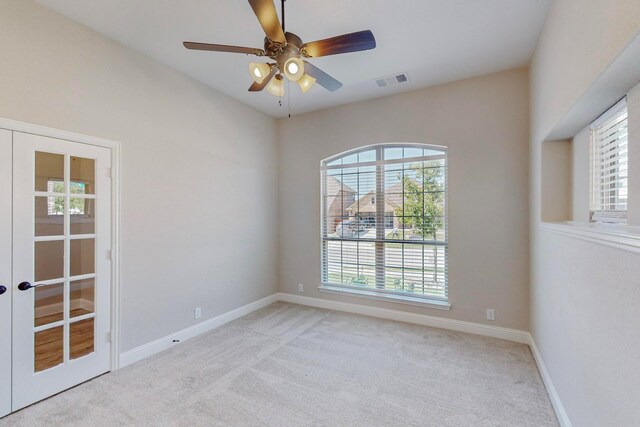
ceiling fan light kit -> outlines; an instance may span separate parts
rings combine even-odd
[[[307,74],[304,74],[297,82],[303,94],[306,94],[316,82],[316,79]]]
[[[186,49],[250,54],[272,59],[275,63],[249,63],[249,73],[254,82],[249,89],[250,92],[259,92],[266,88],[272,95],[280,97],[284,95],[284,87],[283,74],[289,80],[297,83],[303,93],[307,93],[316,82],[321,86],[332,92],[343,86],[340,82],[302,58],[314,58],[324,56],[369,50],[376,48],[376,41],[371,31],[367,30],[316,41],[305,43],[296,35],[289,32],[285,32],[284,21],[285,12],[284,7],[285,0],[281,0],[282,8],[282,27],[280,23],[273,0],[248,0],[250,5],[266,35],[263,49],[193,42],[183,42]]]
[[[276,75],[270,82],[267,86],[267,91],[271,94],[277,97],[281,97],[284,96],[284,83],[283,79],[281,75]]]
[[[256,83],[262,83],[267,76],[269,75],[271,68],[269,64],[263,63],[255,63],[253,62],[249,64],[249,71],[252,78]]]
[[[297,81],[301,79],[304,74],[304,64],[302,60],[298,57],[292,57],[285,62],[284,69],[285,76],[291,81]]]

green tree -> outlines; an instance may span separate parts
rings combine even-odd
[[[400,218],[400,223],[404,228],[411,227],[414,233],[426,239],[437,240],[437,231],[443,227],[444,207],[444,171],[442,165],[437,161],[429,161],[419,165],[412,166],[410,172],[397,177],[403,182],[404,204],[395,209],[395,215]],[[438,265],[437,248],[434,247],[434,276],[437,282]]]
[[[396,216],[401,217],[401,225],[412,227],[415,234],[428,238],[436,239],[437,231],[443,226],[444,206],[444,191],[443,168],[437,163],[427,162],[423,165],[415,165],[411,167],[412,173],[397,177],[403,181],[404,205],[395,209]]]

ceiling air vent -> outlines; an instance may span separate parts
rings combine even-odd
[[[382,77],[374,79],[375,83],[380,87],[385,87],[407,82],[408,81],[408,77],[407,73],[401,73],[399,74],[390,76]]]

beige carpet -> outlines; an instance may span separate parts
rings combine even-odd
[[[556,426],[557,422],[528,346],[505,341],[384,320],[281,303],[277,303],[136,364],[93,380],[0,420],[1,426],[144,425],[319,426]]]

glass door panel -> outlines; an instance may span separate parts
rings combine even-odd
[[[40,326],[64,320],[64,283],[38,287],[34,288],[34,326]]]
[[[60,193],[65,192],[61,186],[63,184],[64,176],[64,164],[65,156],[61,154],[57,154],[45,152],[37,151],[35,153],[35,191],[46,192],[57,192],[55,190]]]
[[[70,241],[70,272],[71,276],[78,276],[91,274],[95,273],[95,239],[75,239]]]
[[[70,226],[72,235],[91,234],[95,234],[95,211],[96,213],[95,207],[96,203],[95,199],[81,198],[72,198],[70,200]]]
[[[93,317],[88,319],[82,320],[70,324],[70,359],[76,359],[88,355],[94,351],[94,321]]]
[[[95,194],[95,160],[79,157],[71,156],[71,169],[70,173],[71,187],[71,194]]]
[[[37,332],[35,333],[34,344],[34,350],[35,354],[34,361],[34,372],[40,372],[54,367],[63,363],[63,359],[64,351],[63,347],[64,339],[64,330],[63,326],[56,327]]]
[[[55,279],[60,279],[64,277],[64,256],[65,240],[55,240],[53,241],[35,241],[35,256],[34,260],[35,268],[34,274],[36,282],[45,281]]]
[[[83,316],[94,312],[95,308],[95,282],[93,278],[88,279],[78,280],[71,281],[70,286],[70,317],[74,317]]]
[[[65,205],[63,196],[35,196],[35,236],[62,236],[64,233],[64,211]]]

